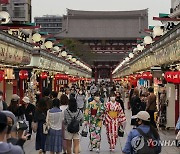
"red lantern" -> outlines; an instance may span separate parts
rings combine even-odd
[[[28,71],[26,70],[21,70],[19,73],[19,75],[20,79],[25,80],[28,78]]]
[[[1,71],[0,69],[0,82],[4,80],[4,71]]]
[[[57,73],[55,76],[55,79],[58,80],[61,78],[61,74]]]
[[[46,79],[48,75],[47,76],[47,72],[41,72],[41,76],[40,74],[41,79]]]

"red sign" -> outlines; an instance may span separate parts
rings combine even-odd
[[[146,80],[151,80],[153,77],[151,73],[149,72],[146,72],[142,73],[142,78]]]
[[[176,84],[180,83],[180,71],[176,71],[178,72],[166,72],[164,78],[165,76],[165,78],[167,82],[176,83]]]
[[[10,3],[9,0],[0,0],[0,4],[9,4]]]
[[[24,80],[28,78],[28,71],[26,70],[21,70],[19,73],[19,75],[20,79]]]

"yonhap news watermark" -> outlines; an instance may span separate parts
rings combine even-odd
[[[133,138],[131,142],[131,144],[133,148],[134,149],[138,150],[142,149],[145,145],[149,147],[155,147],[159,146],[164,147],[177,147],[175,146],[180,145],[180,140],[174,140],[176,139],[172,140],[157,140],[149,139],[147,140],[143,138],[145,137],[141,136],[136,136],[138,137]]]

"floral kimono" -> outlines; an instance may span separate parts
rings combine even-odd
[[[100,101],[98,104],[97,102],[93,100],[94,101],[89,102],[88,105],[87,109],[85,111],[85,121],[89,123],[90,140],[92,150],[94,148],[100,149],[101,135],[102,122],[104,111],[104,104]]]
[[[118,129],[120,125],[125,125],[126,121],[125,115],[120,105],[120,103],[116,102],[114,103],[110,101],[105,104],[105,113],[104,117],[107,134],[108,142],[110,144],[110,148],[111,150],[115,149],[116,141],[117,143],[118,133]]]

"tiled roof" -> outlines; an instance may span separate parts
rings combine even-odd
[[[84,11],[68,10],[68,14],[64,16],[63,21],[63,28],[62,32],[56,35],[57,37],[62,38],[66,38],[87,39],[135,39],[140,36],[144,35],[144,29],[149,27],[148,26],[148,13],[146,8],[145,10],[127,11]]]

